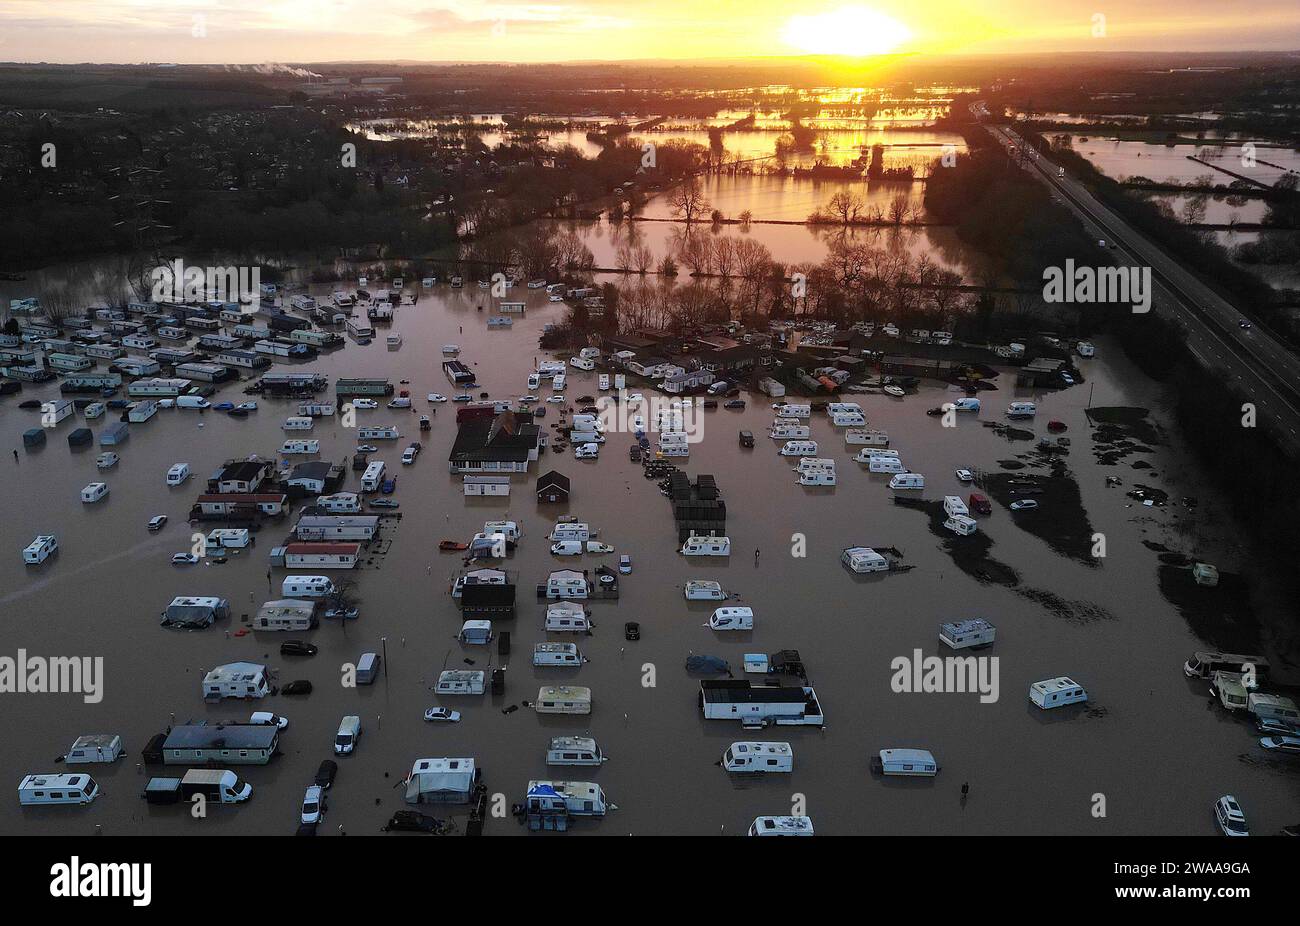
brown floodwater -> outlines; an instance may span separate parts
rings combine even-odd
[[[304,366],[326,374],[409,379],[415,411],[361,411],[360,424],[394,422],[426,448],[413,467],[397,466],[403,440],[377,454],[396,472],[401,519],[388,521],[386,552],[356,573],[362,617],[304,634],[231,634],[268,596],[266,555],[293,522],[268,523],[255,546],[222,565],[172,567],[169,556],[191,545],[185,515],[206,478],[225,458],[276,452],[294,402],[264,398],[247,420],[171,409],[132,429],[116,469],[95,470],[96,446],[72,453],[65,436],[82,418],[62,423],[39,451],[21,450],[20,433],[39,422],[17,402],[58,395],[54,383],[0,401],[0,430],[20,453],[7,467],[0,565],[1,654],[103,656],[103,702],[87,705],[79,695],[3,694],[0,783],[62,768],[54,762],[81,733],[119,732],[129,755],[114,766],[87,766],[105,792],[88,808],[31,808],[0,800],[0,833],[292,834],[300,801],[344,714],[360,714],[364,729],[355,754],[341,758],[322,833],[372,834],[403,804],[399,783],[417,757],[474,756],[504,806],[522,800],[529,778],[596,779],[619,810],[574,828],[574,834],[741,834],[756,815],[788,813],[799,800],[824,834],[1210,834],[1213,799],[1234,792],[1261,834],[1298,821],[1300,772],[1261,750],[1251,726],[1208,704],[1204,682],[1185,679],[1181,662],[1202,644],[1160,590],[1156,542],[1244,574],[1270,655],[1286,615],[1277,590],[1246,554],[1221,540],[1241,533],[1175,437],[1144,455],[1152,470],[1101,464],[1092,453],[1085,404],[1161,408],[1160,387],[1142,378],[1104,338],[1081,386],[1049,395],[1018,392],[1004,372],[978,418],[999,421],[1007,401],[1031,396],[1040,402],[1036,437],[1051,418],[1067,422],[1074,445],[1066,463],[1091,527],[1106,534],[1107,555],[1100,567],[1063,554],[1018,524],[1000,503],[979,525],[990,556],[1016,570],[1019,587],[987,583],[961,569],[924,512],[893,504],[885,477],[864,472],[824,416],[813,419],[814,437],[839,465],[838,487],[803,489],[764,431],[773,416],[764,396],[752,395],[746,411],[703,410],[703,436],[683,468],[714,475],[726,499],[734,554],[729,560],[683,560],[666,497],[628,460],[626,435],[612,435],[598,462],[547,453],[508,498],[466,500],[445,462],[455,433],[453,405],[440,406],[429,434],[416,431],[428,391],[453,392],[440,370],[440,344],[455,342],[494,398],[523,394],[541,327],[564,309],[526,291],[529,313],[507,331],[488,331],[485,291],[437,288],[397,313],[401,350],[351,343]],[[259,708],[291,719],[272,764],[238,769],[256,790],[248,804],[214,808],[198,822],[181,807],[149,807],[138,797],[150,773],[138,766],[142,745],[171,722],[241,718]],[[441,538],[468,539],[488,518],[521,521],[524,538],[507,566],[520,577],[517,615],[504,695],[436,699],[428,689],[442,668],[496,665],[495,647],[462,646],[454,639],[461,620],[447,589],[461,561],[436,549]],[[548,525],[563,513],[577,514],[635,563],[618,601],[593,601],[594,634],[577,641],[591,662],[574,671],[531,667],[531,647],[547,638],[533,585],[571,563],[548,554]],[[757,735],[699,716],[698,683],[682,666],[688,653],[721,655],[740,673],[743,653],[799,648],[826,713],[826,730],[783,728]],[[991,473],[1030,448],[964,417],[950,430],[923,412],[954,394],[928,383],[907,399],[861,396],[870,425],[887,430],[909,469],[927,474],[927,500],[958,490],[955,468]],[[941,621],[983,615],[997,624],[1001,699],[984,705],[975,694],[902,694],[891,691],[891,660],[915,650],[942,655],[936,632]],[[237,660],[266,662],[280,681],[310,679],[313,695],[205,705],[199,683],[208,667]],[[796,756],[794,774],[735,782],[715,764],[729,742],[756,738],[789,740]],[[713,605],[683,601],[682,584],[692,578],[716,579],[757,614],[752,632],[716,634],[702,626]],[[189,633],[160,629],[157,616],[173,595],[225,596],[235,616],[211,629]],[[868,774],[872,752],[897,745],[932,749],[943,769],[935,780],[882,782]],[[592,733],[611,759],[601,769],[547,768],[543,756],[549,736]],[[543,684],[589,685],[595,704],[590,717],[540,716],[521,706]],[[898,547],[912,571],[863,579],[840,566],[840,549],[858,543]],[[1039,712],[1026,699],[1030,682],[1066,673],[1087,686],[1088,708]],[[339,668],[385,640],[388,659],[378,684],[343,688]],[[554,467],[573,479],[571,504],[539,507],[530,488],[537,474]],[[1134,480],[1198,499],[1197,508],[1143,508],[1124,494]],[[356,444],[347,430],[327,420],[314,428],[325,459],[342,461]],[[44,531],[58,534],[62,551],[42,567],[24,567],[19,550]],[[304,635],[321,648],[313,659],[282,659],[277,644]],[[421,714],[435,702],[464,712],[459,725],[427,725]],[[77,500],[82,485],[103,478],[112,493],[95,506]],[[189,462],[197,478],[170,490],[163,475],[177,461]],[[596,394],[595,375],[572,372],[568,395]],[[489,836],[526,832],[509,817],[487,822]],[[624,641],[622,623],[640,621],[642,640]],[[242,401],[241,385],[228,385],[213,400]],[[737,447],[741,427],[758,435],[753,451]],[[155,513],[171,519],[158,535],[145,530]],[[1098,794],[1107,800],[1103,819],[1091,813]],[[617,557],[586,555],[585,569]],[[1107,474],[1121,475],[1125,487],[1107,488]],[[1031,517],[1054,518],[1046,504]]]

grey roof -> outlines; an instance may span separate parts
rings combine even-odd
[[[168,734],[163,744],[163,749],[269,749],[276,743],[278,728],[272,724],[185,724],[174,727]]]

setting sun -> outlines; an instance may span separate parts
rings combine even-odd
[[[889,16],[866,7],[852,6],[809,16],[798,15],[790,18],[782,36],[788,44],[808,53],[860,57],[893,52],[913,35],[906,25]]]

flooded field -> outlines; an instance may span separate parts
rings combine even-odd
[[[1300,770],[1261,751],[1252,727],[1208,702],[1205,683],[1184,678],[1182,661],[1222,629],[1168,573],[1167,551],[1212,561],[1249,591],[1243,620],[1270,657],[1296,640],[1282,637],[1290,606],[1233,539],[1241,534],[1162,418],[1160,388],[1142,378],[1105,339],[1082,366],[1087,383],[1058,393],[1020,392],[1005,371],[980,412],[947,429],[923,411],[957,395],[931,383],[905,398],[859,395],[870,426],[886,430],[909,468],[927,475],[926,500],[967,493],[952,473],[970,467],[995,506],[973,538],[936,530],[925,509],[894,504],[884,476],[865,473],[824,416],[813,416],[813,436],[840,469],[836,488],[803,488],[765,433],[773,412],[758,394],[744,411],[703,410],[703,438],[682,468],[715,476],[728,506],[731,559],[686,561],[679,553],[668,501],[627,457],[630,436],[613,434],[597,462],[548,453],[505,499],[466,499],[445,461],[455,434],[454,405],[440,405],[428,434],[416,430],[427,392],[453,393],[440,368],[440,345],[454,341],[493,398],[522,395],[541,328],[564,310],[529,291],[527,313],[509,330],[487,330],[486,292],[436,288],[396,314],[401,350],[352,343],[302,366],[330,376],[386,377],[413,395],[415,409],[360,411],[359,425],[397,423],[404,437],[378,454],[396,474],[400,518],[386,519],[385,541],[356,573],[362,616],[303,634],[235,633],[270,593],[266,557],[295,519],[267,523],[254,546],[223,565],[169,566],[170,554],[190,548],[186,515],[206,476],[227,458],[276,452],[296,402],[258,397],[260,409],[241,421],[216,412],[166,410],[132,430],[114,470],[95,469],[98,446],[70,452],[66,438],[81,414],[51,431],[43,449],[22,450],[20,434],[40,421],[18,401],[56,397],[55,382],[0,400],[0,430],[18,450],[7,474],[0,565],[5,654],[103,656],[104,699],[88,705],[77,695],[6,694],[0,781],[62,768],[54,762],[81,733],[120,732],[129,755],[114,766],[87,766],[105,791],[89,808],[36,808],[0,801],[0,832],[31,834],[292,834],[300,801],[344,714],[360,714],[364,728],[355,754],[342,757],[321,833],[372,834],[403,803],[399,784],[417,757],[474,756],[504,806],[522,800],[529,778],[595,779],[619,809],[598,822],[579,821],[573,834],[740,834],[757,814],[785,814],[802,799],[820,834],[1211,834],[1211,801],[1234,792],[1259,833],[1297,822]],[[290,718],[273,763],[238,770],[256,790],[251,801],[192,820],[183,808],[145,805],[139,749],[173,721],[241,719],[261,708]],[[518,575],[518,605],[504,697],[435,698],[429,689],[440,669],[497,665],[496,646],[462,646],[449,586],[461,559],[436,550],[441,538],[467,540],[489,518],[519,520],[524,537],[506,567]],[[635,564],[618,601],[592,601],[594,634],[576,640],[590,662],[578,670],[533,668],[531,646],[546,639],[532,586],[573,559],[551,557],[544,535],[561,514],[577,514]],[[742,653],[798,648],[826,713],[826,730],[783,728],[757,735],[699,716],[698,681],[682,668],[687,654],[720,655],[741,676]],[[939,622],[982,615],[997,624],[1001,698],[983,705],[977,695],[893,693],[890,662],[917,649],[940,656]],[[211,666],[239,660],[267,663],[279,683],[308,678],[312,695],[205,705],[199,681]],[[794,774],[734,781],[715,764],[731,741],[787,739],[795,752]],[[713,605],[682,600],[684,582],[714,578],[757,615],[753,631],[725,635],[702,627]],[[177,594],[225,596],[235,616],[206,631],[162,630],[158,612]],[[943,768],[935,780],[880,781],[867,772],[870,755],[893,745],[931,749]],[[601,770],[545,767],[548,737],[590,732],[611,759]],[[568,682],[593,689],[590,717],[541,716],[522,706],[542,685]],[[841,548],[862,544],[898,547],[912,571],[867,578],[840,566]],[[1069,674],[1089,689],[1087,706],[1041,713],[1026,700],[1031,681]],[[1010,513],[1008,473],[1063,480],[1035,512]],[[343,688],[339,666],[382,647],[388,658],[374,687]],[[1071,451],[1054,471],[1033,449],[1052,418],[1067,424]],[[573,479],[569,505],[538,505],[532,487],[537,474],[554,468]],[[349,431],[326,419],[312,430],[326,460],[345,461],[357,444]],[[36,533],[56,532],[62,550],[42,567],[24,567],[18,552]],[[1013,398],[1039,401],[1038,418],[1011,431],[986,427]],[[1133,432],[1126,438],[1087,418],[1087,404],[1150,412],[1111,416]],[[302,635],[321,648],[314,658],[281,658],[278,643]],[[425,724],[422,711],[437,703],[463,712],[458,725]],[[1148,507],[1127,495],[1137,482],[1168,492],[1168,504]],[[169,465],[188,461],[196,476],[180,489],[163,485]],[[112,489],[105,501],[83,506],[77,492],[99,478]],[[567,395],[597,394],[595,375],[573,371]],[[1105,534],[1105,559],[1079,554],[1091,531]],[[1011,574],[970,567],[969,544]],[[488,821],[487,835],[524,834],[509,817]],[[425,443],[414,466],[396,465],[409,439]],[[213,400],[243,401],[242,385],[225,385]],[[740,428],[756,433],[754,450],[737,447]],[[640,641],[622,638],[627,620],[641,622]],[[157,535],[145,523],[158,513],[171,520]],[[583,555],[587,570],[617,557]],[[1296,666],[1276,664],[1295,683]]]

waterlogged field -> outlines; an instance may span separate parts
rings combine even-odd
[[[102,700],[91,704],[78,694],[2,694],[0,783],[51,770],[79,734],[122,734],[128,756],[112,766],[87,766],[105,791],[90,807],[28,807],[0,800],[0,832],[32,834],[292,834],[301,798],[322,758],[340,763],[321,833],[373,834],[402,803],[400,782],[418,757],[474,756],[501,807],[522,799],[530,778],[595,779],[618,808],[602,821],[580,821],[573,834],[741,834],[756,815],[806,810],[820,833],[1211,834],[1213,799],[1236,793],[1258,833],[1294,823],[1300,779],[1293,763],[1263,752],[1251,727],[1208,702],[1205,682],[1183,677],[1182,661],[1205,645],[1259,649],[1276,659],[1286,602],[1232,539],[1240,533],[1167,426],[1159,389],[1134,372],[1106,340],[1082,367],[1087,383],[1055,394],[1016,390],[1005,372],[977,415],[958,415],[954,429],[923,412],[958,395],[934,383],[901,400],[876,393],[858,396],[870,426],[887,430],[908,468],[927,476],[923,493],[890,492],[886,476],[867,474],[823,415],[811,420],[820,455],[837,461],[838,486],[804,489],[765,431],[773,416],[765,397],[751,394],[745,411],[701,410],[702,439],[680,465],[692,475],[714,474],[727,503],[732,557],[687,560],[680,555],[668,502],[626,454],[631,435],[613,434],[595,462],[548,452],[508,498],[467,499],[445,462],[455,434],[453,405],[428,406],[426,392],[455,392],[440,371],[440,345],[453,341],[493,398],[522,395],[541,329],[564,311],[533,291],[514,291],[529,307],[510,330],[487,330],[488,293],[439,287],[396,313],[401,350],[350,343],[303,366],[330,376],[379,376],[412,393],[414,409],[359,411],[358,425],[396,424],[403,436],[371,457],[387,461],[401,507],[356,573],[361,618],[302,633],[235,635],[286,573],[266,565],[295,518],[264,526],[255,545],[220,565],[170,566],[171,554],[191,547],[186,514],[208,475],[226,458],[276,453],[297,403],[265,398],[247,419],[170,409],[132,430],[116,468],[96,470],[97,446],[70,452],[65,436],[76,425],[100,432],[112,418],[62,422],[38,451],[22,450],[19,435],[39,420],[17,402],[57,396],[55,383],[0,400],[0,430],[14,445],[0,537],[1,655],[103,657]],[[171,723],[240,719],[267,709],[290,718],[272,764],[238,769],[255,790],[251,801],[192,819],[184,808],[147,806],[138,796],[151,773],[139,765],[143,743]],[[618,601],[592,601],[593,634],[575,639],[589,662],[578,670],[533,668],[528,655],[546,636],[532,586],[575,559],[550,556],[544,534],[565,513],[587,521],[635,566]],[[688,654],[719,655],[741,676],[742,654],[799,648],[826,714],[826,729],[780,728],[757,734],[699,716],[698,681],[682,668]],[[456,642],[461,619],[447,591],[461,560],[436,549],[441,538],[465,540],[495,518],[519,520],[524,536],[506,567],[519,578],[511,654]],[[936,639],[940,622],[978,616],[997,624],[997,700],[978,693],[898,692],[896,659],[949,655]],[[278,684],[310,679],[312,695],[205,705],[199,683],[207,668],[239,659],[268,664]],[[794,773],[739,781],[715,765],[733,740],[788,740],[795,751]],[[953,472],[968,467],[994,507],[973,537],[957,538],[934,515],[943,494],[969,494]],[[703,627],[715,605],[682,599],[688,579],[714,579],[756,614],[753,631],[720,634]],[[174,595],[218,595],[231,601],[233,618],[201,632],[164,631],[157,616]],[[429,688],[442,668],[489,668],[505,660],[506,695],[436,699]],[[881,780],[869,775],[870,756],[886,746],[931,749],[942,768],[935,779]],[[600,769],[546,768],[543,751],[552,735],[591,733],[611,759]],[[594,711],[587,717],[542,716],[523,706],[545,684],[590,686]],[[839,564],[841,549],[855,544],[898,548],[910,572],[858,577]],[[1026,697],[1031,681],[1067,674],[1088,688],[1088,704],[1042,713]],[[344,462],[357,446],[352,431],[327,418],[313,427],[324,460]],[[1190,583],[1181,555],[1218,563],[1233,597],[1205,593]],[[573,480],[569,505],[538,505],[531,489],[537,473],[554,468]],[[388,659],[375,686],[344,688],[341,667],[382,648]],[[1053,418],[1067,424],[1071,451],[1055,470],[1033,449]],[[57,533],[62,550],[42,567],[23,566],[20,549],[44,532]],[[341,716],[360,715],[363,731],[354,754],[335,758],[330,747]],[[1037,418],[994,428],[1011,400],[1037,400]],[[304,637],[321,649],[312,659],[278,655],[285,637]],[[437,703],[463,712],[460,724],[426,724],[421,714]],[[572,370],[567,395],[598,395],[595,375]],[[185,461],[196,475],[179,489],[163,484],[167,467]],[[112,490],[99,504],[80,503],[80,488],[102,478]],[[399,450],[416,438],[425,446],[414,466],[398,466]],[[1039,509],[1014,515],[1007,506],[1034,487]],[[523,834],[513,819],[491,819],[488,835]],[[613,555],[583,555],[581,569],[617,563]],[[757,435],[752,451],[737,446],[740,428]],[[640,641],[623,639],[627,620],[641,623]],[[171,520],[156,534],[145,523],[158,513]],[[213,401],[247,398],[230,384]],[[431,432],[417,432],[418,414],[433,416]]]

